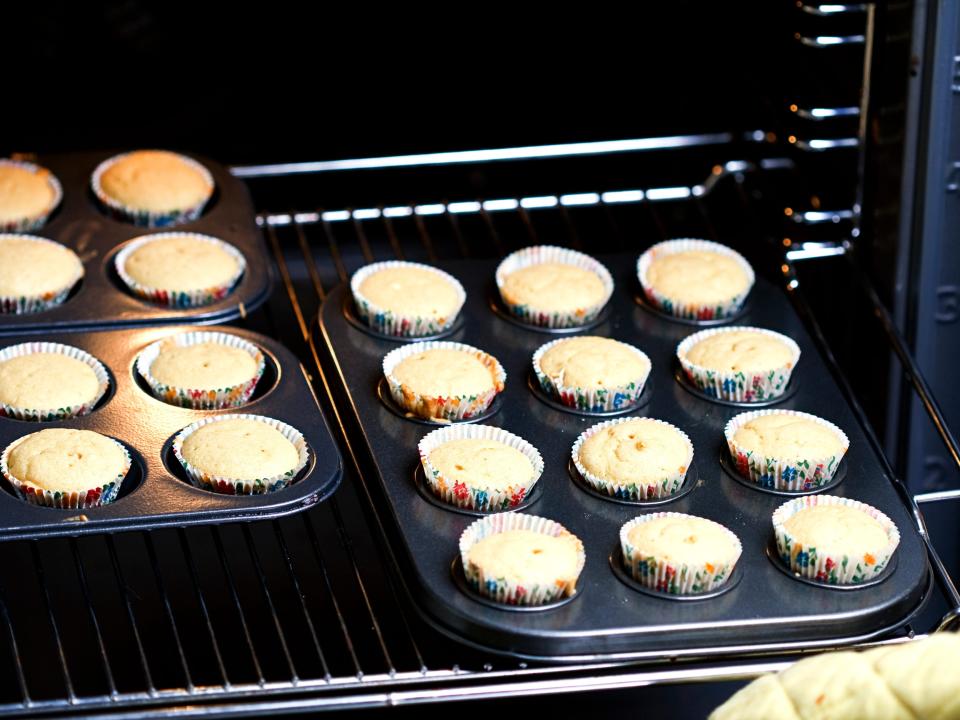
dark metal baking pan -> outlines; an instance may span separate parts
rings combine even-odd
[[[4,479],[0,478],[0,540],[47,537],[149,528],[158,526],[202,524],[274,517],[295,513],[329,497],[339,485],[342,474],[342,462],[304,371],[296,357],[280,343],[258,334],[234,328],[221,328],[258,345],[266,354],[267,368],[250,403],[236,409],[201,411],[172,406],[153,397],[139,382],[133,365],[140,350],[159,339],[197,327],[168,327],[44,335],[44,340],[74,345],[97,357],[111,372],[111,388],[105,399],[87,416],[60,421],[39,423],[0,418],[0,449],[25,434],[57,426],[97,431],[125,443],[134,461],[121,487],[118,499],[104,506],[80,510],[68,510],[31,505],[17,498]],[[280,491],[254,496],[236,496],[213,493],[190,485],[171,450],[172,437],[182,428],[201,418],[225,413],[247,413],[272,417],[292,425],[304,435],[310,451],[310,462],[294,483]],[[0,348],[37,338],[32,336],[0,337]]]

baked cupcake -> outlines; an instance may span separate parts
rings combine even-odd
[[[62,198],[62,188],[56,177],[48,170],[32,163],[12,160],[0,159],[0,232],[28,232],[40,228],[59,204]]]
[[[586,561],[582,542],[558,523],[542,517],[512,513],[501,513],[479,519],[466,528],[459,540],[460,557],[468,585],[478,593],[502,604],[533,606],[547,604],[575,595],[577,580]]]
[[[613,279],[605,266],[586,254],[554,246],[535,246],[522,249],[506,257],[496,269],[495,280],[503,303],[511,314],[528,324],[550,328],[567,328],[581,326],[594,320],[602,310],[612,294],[614,286]]]
[[[651,369],[651,362],[644,352],[626,343],[602,337],[583,336],[552,341],[542,346],[533,354],[533,370],[543,391],[566,406],[588,412],[603,412],[628,409],[638,403]]]
[[[93,356],[78,348],[62,344],[45,342],[28,342],[0,349],[0,415],[20,420],[43,421],[59,420],[87,414],[94,408],[109,387],[109,376],[103,365]]]
[[[383,372],[394,402],[412,415],[429,420],[450,421],[468,420],[484,413],[504,387],[506,376],[504,369],[494,357],[472,346],[451,342],[421,342],[399,348],[387,354],[383,360]]]
[[[638,276],[646,298],[651,305],[670,315],[689,320],[710,320],[728,318],[739,312],[755,280],[754,272],[749,264],[739,253],[721,244],[703,240],[680,239],[662,242],[653,246],[640,256],[637,267]]]
[[[227,414],[198,421],[181,430],[174,439],[173,452],[183,467],[191,483],[200,488],[218,493],[242,495],[261,494],[277,491],[289,485],[306,466],[308,461],[308,449],[302,434],[290,425],[271,418],[255,415]]]
[[[581,477],[596,491],[614,498],[632,501],[655,500],[669,498],[680,490],[693,459],[693,446],[688,436],[676,427],[666,422],[650,418],[621,418],[595,425],[582,433],[572,447],[572,460]]]
[[[83,266],[78,256],[72,250],[51,240],[30,235],[0,234],[0,313],[17,314],[31,313],[49,309],[63,303],[73,288],[84,275]]]
[[[696,516],[671,512],[659,512],[634,518],[621,526],[620,537],[623,564],[629,574],[646,588],[671,595],[694,595],[718,590],[730,577],[742,552],[741,542],[733,532],[716,522]]]
[[[500,511],[516,507],[524,501],[542,474],[544,465],[541,455],[530,443],[511,433],[496,427],[481,425],[460,425],[436,429],[424,437],[417,446],[427,485],[433,494],[450,505],[480,511]]]
[[[118,217],[138,225],[149,227],[165,227],[190,221],[198,218],[215,190],[212,176],[204,166],[188,157],[167,151],[145,150],[117,155],[101,163],[95,170],[90,181],[93,191],[102,204]]]
[[[761,402],[775,399],[783,395],[800,356],[800,348],[790,337],[768,330],[750,327],[729,327],[701,331],[686,338],[677,346],[677,356],[685,375],[692,384],[711,397],[738,402]]]
[[[814,415],[790,410],[768,410],[743,413],[732,418],[725,427],[725,436],[731,457],[739,474],[763,488],[791,492],[810,491],[827,484],[832,480],[849,445],[849,440],[843,431],[835,425]]]
[[[235,247],[214,237],[193,233],[163,233],[139,237],[131,241],[116,255],[115,266],[118,274],[131,291],[138,296],[161,305],[178,308],[196,307],[212,303],[225,297],[238,282],[246,267],[245,258]]]
[[[19,438],[7,446],[0,457],[0,470],[21,499],[34,504],[60,508],[78,509],[94,507],[112,502],[116,497],[122,482],[130,467],[131,459],[125,447],[113,439],[92,431],[64,428],[53,428],[39,431]]]
[[[851,585],[867,582],[876,577],[887,567],[900,541],[900,533],[891,519],[877,509],[856,500],[826,495],[810,495],[787,501],[774,512],[772,519],[778,554],[783,562],[796,574],[804,578],[834,585]]]
[[[256,345],[229,333],[199,331],[179,334],[153,343],[138,356],[136,364],[137,371],[149,387],[155,397],[170,404],[194,409],[207,410],[237,407],[249,401],[265,369],[265,356]]]
[[[367,265],[356,272],[351,279],[351,289],[359,318],[377,332],[398,337],[420,337],[442,333],[453,325],[466,299],[466,291],[456,278],[434,267],[410,262],[391,261]]]

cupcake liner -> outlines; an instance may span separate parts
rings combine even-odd
[[[576,578],[572,581],[560,578],[553,583],[545,586],[535,585],[527,587],[504,578],[487,577],[482,569],[470,562],[469,552],[473,545],[488,536],[510,530],[527,530],[555,536],[571,533],[558,523],[543,517],[507,512],[481,518],[467,527],[462,534],[459,541],[460,557],[468,585],[476,592],[506,605],[522,605],[533,606],[546,604],[576,594]],[[577,572],[578,579],[585,563],[585,555],[581,542]]]
[[[544,464],[542,457],[537,449],[524,439],[500,428],[484,425],[459,425],[437,429],[424,436],[417,445],[427,484],[434,495],[452,506],[482,511],[502,511],[518,506],[530,492],[542,475]],[[492,440],[503,443],[523,453],[533,465],[534,476],[526,482],[519,482],[501,490],[489,487],[479,488],[456,482],[444,476],[429,460],[429,454],[438,447],[450,441],[464,439]]]
[[[652,368],[652,363],[647,355],[637,348],[626,343],[621,343],[647,362],[647,372],[635,381],[626,385],[610,387],[583,387],[565,385],[550,377],[541,368],[540,361],[545,353],[554,346],[569,339],[565,338],[546,343],[538,348],[532,357],[533,370],[540,386],[546,394],[554,398],[566,406],[588,412],[604,412],[625,409],[638,403]]]
[[[724,433],[730,453],[738,474],[764,488],[792,492],[809,491],[827,484],[834,476],[849,445],[849,441],[845,433],[836,425],[814,415],[790,410],[761,410],[742,413],[734,417],[726,424]],[[762,457],[744,448],[734,441],[734,435],[744,424],[760,416],[778,414],[791,415],[811,420],[833,432],[843,445],[843,450],[838,454],[819,457],[789,458]]]
[[[187,208],[158,212],[131,207],[115,199],[106,193],[101,184],[102,175],[112,166],[133,153],[124,153],[112,157],[100,163],[95,169],[91,177],[91,188],[96,197],[111,216],[143,227],[160,228],[181,224],[197,219],[212,196],[215,186],[214,180],[208,169],[200,163],[184,155],[179,155],[180,159],[202,175],[210,188],[210,192],[200,203]]]
[[[83,491],[56,491],[43,489],[15,477],[9,470],[8,461],[10,452],[30,435],[25,435],[10,443],[0,455],[0,472],[10,484],[18,497],[28,503],[41,506],[65,509],[86,509],[108,504],[115,500],[121,485],[131,466],[132,462],[129,452],[123,444],[110,437],[123,451],[126,461],[125,465],[114,481]]]
[[[235,335],[219,332],[196,331],[171,336],[153,343],[141,352],[136,361],[136,369],[155,397],[169,404],[200,410],[210,410],[239,407],[249,401],[265,369],[265,358],[263,352],[254,344]],[[209,342],[215,343],[242,350],[250,355],[256,363],[255,375],[245,382],[216,389],[199,389],[165,384],[151,374],[150,369],[163,348],[169,343],[183,347]]]
[[[687,514],[672,512],[657,512],[634,518],[623,525],[620,530],[620,541],[624,568],[630,573],[632,578],[648,589],[672,595],[692,595],[709,592],[722,586],[730,577],[742,552],[742,545],[738,537],[727,528],[710,520],[706,520],[723,529],[735,543],[738,549],[737,555],[733,562],[716,565],[712,563],[675,565],[651,556],[645,556],[628,541],[629,532],[637,525],[662,517],[706,519]]]
[[[16,296],[0,295],[0,314],[24,314],[38,312],[50,309],[63,303],[73,288],[84,275],[83,263],[77,258],[77,268],[75,276],[63,288],[40,295]],[[23,239],[50,244],[66,249],[75,255],[72,250],[61,244],[43,237],[21,234],[4,233],[0,235],[0,241],[7,239]]]
[[[231,292],[243,274],[246,268],[246,261],[242,253],[233,246],[217,238],[197,233],[171,232],[141,236],[130,241],[115,257],[115,268],[119,276],[131,291],[137,296],[158,304],[174,308],[190,308],[209,304],[221,299]],[[130,255],[145,244],[155,241],[176,237],[187,237],[217,245],[237,260],[238,266],[236,273],[224,284],[202,289],[186,291],[149,287],[137,281],[128,274],[125,268],[126,262]]]
[[[86,403],[57,408],[26,408],[0,403],[0,416],[29,421],[48,421],[61,420],[88,414],[102,398],[109,386],[109,374],[101,362],[87,352],[73,346],[48,342],[28,342],[11,346],[0,350],[0,363],[22,356],[40,353],[52,353],[65,355],[80,361],[87,365],[93,370],[98,382],[98,389],[94,397]]]
[[[640,486],[634,483],[626,484],[602,478],[589,471],[581,462],[580,451],[585,441],[594,434],[608,427],[635,420],[635,418],[620,418],[599,423],[589,428],[579,435],[571,449],[572,460],[577,470],[590,487],[601,493],[614,498],[632,501],[652,500],[670,497],[678,492],[682,487],[688,470],[693,460],[694,450],[692,443],[686,433],[670,423],[656,419],[650,420],[675,430],[682,435],[688,447],[687,457],[682,467],[675,472],[646,485]]]
[[[22,168],[36,174],[43,173],[53,193],[53,197],[46,208],[39,215],[4,221],[0,222],[0,232],[29,232],[37,230],[45,224],[49,217],[59,205],[63,196],[62,186],[56,176],[47,169],[30,162],[7,159],[0,159],[0,166],[10,166]]]
[[[800,348],[794,340],[782,334],[761,328],[742,326],[734,326],[700,331],[684,339],[677,347],[676,355],[686,376],[692,384],[709,396],[734,402],[760,402],[779,397],[784,393],[801,354]],[[792,358],[786,365],[763,371],[742,372],[722,371],[705,368],[689,361],[686,356],[693,346],[713,335],[735,331],[751,331],[772,337],[788,346],[792,352]]]
[[[559,247],[542,245],[524,248],[508,255],[498,266],[494,275],[501,299],[508,311],[523,322],[532,325],[550,328],[570,328],[584,325],[594,320],[607,304],[613,292],[614,282],[610,273],[604,265],[588,255],[577,251]],[[600,302],[594,305],[578,309],[574,312],[559,312],[530,305],[520,305],[511,303],[503,294],[503,285],[508,275],[523,268],[544,263],[555,263],[572,265],[592,272],[599,276],[604,286],[604,294]]]
[[[466,299],[466,292],[460,282],[453,276],[437,268],[424,264],[401,261],[388,261],[366,265],[355,272],[350,281],[350,286],[359,318],[375,331],[395,337],[418,337],[438,334],[450,328],[455,321]],[[402,315],[380,307],[366,297],[360,290],[362,283],[371,275],[379,271],[396,267],[404,267],[424,269],[435,273],[449,282],[456,288],[459,299],[456,307],[448,317],[438,319],[411,315]]]
[[[414,343],[391,351],[383,359],[382,367],[392,398],[397,405],[419,417],[435,420],[459,421],[469,419],[483,413],[490,406],[497,394],[503,390],[506,378],[506,372],[500,363],[491,355],[474,347],[465,344],[453,342],[431,341]],[[475,395],[462,395],[446,397],[438,397],[422,395],[402,385],[393,374],[393,369],[403,360],[418,353],[437,349],[459,350],[474,355],[494,373],[494,389]]]
[[[771,518],[779,557],[794,573],[804,578],[829,584],[850,585],[865,582],[877,576],[886,568],[900,541],[900,531],[889,517],[877,509],[856,500],[827,495],[811,495],[792,499],[778,507]],[[811,546],[804,547],[786,530],[785,523],[800,510],[819,505],[842,505],[864,511],[879,522],[887,533],[889,543],[881,552],[874,554],[868,553],[861,557],[826,553],[822,549]]]
[[[223,494],[240,495],[248,495],[263,494],[280,490],[288,486],[307,465],[309,458],[309,451],[303,435],[295,428],[281,421],[264,416],[232,413],[199,420],[184,428],[175,436],[172,447],[174,454],[184,469],[191,483],[198,488]],[[208,424],[233,419],[251,420],[265,423],[278,430],[282,435],[293,443],[298,452],[298,463],[294,469],[283,474],[250,480],[244,480],[209,474],[193,466],[183,457],[182,448],[186,439],[198,429]]]
[[[739,312],[755,281],[755,275],[753,269],[744,257],[732,249],[724,245],[710,241],[684,238],[664,241],[654,245],[640,256],[637,263],[637,275],[647,300],[652,306],[675,317],[692,320],[709,320],[727,318]],[[733,258],[741,266],[748,278],[747,288],[741,293],[719,304],[707,306],[701,304],[681,302],[663,295],[649,284],[647,276],[651,264],[656,257],[691,250],[711,251]]]

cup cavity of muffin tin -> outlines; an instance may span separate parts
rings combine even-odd
[[[501,510],[480,510],[452,505],[445,502],[432,493],[427,484],[422,465],[418,462],[413,473],[413,481],[418,492],[422,498],[431,504],[441,509],[474,517],[483,517],[504,512],[515,512],[527,509],[539,501],[543,494],[543,484],[539,481],[535,483],[530,491],[518,505]]]
[[[576,593],[552,602],[539,605],[511,605],[500,603],[477,592],[470,587],[466,579],[461,558],[458,554],[452,562],[450,569],[454,583],[460,591],[472,600],[491,608],[499,610],[522,613],[535,613],[558,609],[573,602],[583,594],[583,589],[578,587]]]
[[[376,393],[379,400],[389,411],[406,420],[420,424],[440,427],[462,423],[468,424],[480,422],[490,418],[498,412],[502,406],[502,392],[496,394],[493,400],[483,413],[457,421],[429,419],[418,416],[396,404],[391,395],[386,378],[381,377],[376,388]]]
[[[607,302],[594,319],[583,324],[575,326],[554,328],[527,323],[509,312],[495,288],[489,294],[489,307],[496,316],[516,326],[530,331],[561,336],[572,335],[593,329],[607,321],[610,313],[609,301]]]
[[[530,370],[527,379],[527,386],[536,398],[553,409],[572,414],[587,417],[615,417],[629,414],[644,409],[650,402],[652,395],[652,386],[648,376],[638,401],[625,407],[613,410],[603,411],[592,411],[568,406],[546,393],[542,388],[534,372]]]
[[[794,572],[780,559],[775,540],[772,535],[770,541],[764,549],[764,554],[777,569],[793,580],[811,586],[830,590],[847,591],[855,591],[875,586],[884,582],[892,576],[898,567],[898,553],[894,552],[886,567],[876,576],[865,582],[853,584],[833,584],[802,576]]]
[[[353,327],[370,336],[379,340],[401,343],[410,343],[441,340],[448,338],[463,329],[465,323],[462,313],[459,313],[453,323],[446,329],[438,333],[420,336],[397,336],[379,332],[365,323],[358,317],[352,296],[345,294],[342,306],[344,317]]]
[[[618,504],[653,508],[671,503],[688,495],[704,482],[697,470],[695,459],[691,461],[682,485],[677,492],[667,497],[663,497],[647,500],[631,500],[608,495],[599,491],[593,487],[584,479],[571,458],[567,465],[568,472],[573,482],[580,490],[601,500]]]
[[[773,406],[792,399],[798,391],[799,382],[795,376],[791,377],[783,393],[779,396],[761,401],[734,401],[711,396],[695,386],[687,377],[675,357],[675,364],[674,379],[681,387],[696,398],[716,404],[725,406],[752,409],[760,409]]]
[[[737,470],[735,464],[731,458],[728,450],[724,447],[720,453],[720,465],[727,475],[744,486],[754,490],[777,496],[794,497],[819,494],[834,488],[840,484],[847,477],[847,463],[845,458],[841,460],[834,475],[829,482],[812,489],[799,491],[790,491],[764,487],[741,475]]]
[[[736,563],[732,572],[726,581],[718,588],[702,593],[682,595],[656,591],[643,585],[632,577],[623,566],[623,559],[621,546],[618,542],[608,557],[610,567],[615,577],[630,588],[647,596],[670,601],[689,602],[694,602],[712,599],[728,593],[738,586],[743,576],[743,570],[740,562]]]

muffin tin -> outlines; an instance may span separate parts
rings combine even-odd
[[[319,327],[348,401],[368,447],[373,491],[380,491],[388,541],[401,578],[423,616],[442,631],[468,644],[520,657],[576,660],[690,652],[697,648],[787,642],[811,645],[870,637],[905,622],[922,605],[929,586],[929,570],[922,540],[875,451],[782,289],[758,277],[743,315],[729,322],[769,328],[794,337],[803,353],[792,383],[798,391],[772,407],[808,411],[840,425],[850,438],[845,477],[830,493],[859,499],[883,511],[897,523],[902,534],[896,569],[876,586],[843,592],[802,583],[779,570],[765,553],[772,534],[771,514],[785,499],[734,481],[720,465],[726,446],[723,431],[727,421],[742,410],[693,395],[674,378],[676,344],[698,328],[669,320],[638,305],[635,255],[598,256],[612,272],[617,285],[603,323],[583,333],[612,337],[642,348],[654,363],[648,382],[650,401],[631,414],[664,419],[686,432],[693,441],[696,488],[672,501],[648,506],[617,503],[586,492],[568,473],[571,446],[583,429],[603,420],[548,406],[532,393],[527,382],[532,353],[551,337],[504,320],[491,310],[489,301],[496,262],[464,261],[438,263],[441,268],[459,278],[468,291],[463,328],[446,339],[472,344],[494,355],[506,367],[507,380],[498,411],[484,421],[522,436],[540,450],[546,466],[538,485],[542,494],[531,512],[560,522],[584,542],[588,559],[577,589],[583,598],[560,607],[520,614],[482,604],[459,588],[451,572],[459,536],[473,518],[424,501],[413,481],[418,441],[430,428],[393,414],[376,398],[382,357],[398,344],[372,337],[345,321],[342,309],[350,291],[342,285],[331,292],[321,310]],[[714,519],[738,534],[744,548],[739,564],[742,579],[726,593],[697,602],[678,602],[637,592],[613,573],[608,559],[622,524],[641,513],[663,509]]]
[[[271,288],[270,262],[260,232],[255,223],[255,213],[246,187],[222,166],[206,158],[196,157],[214,176],[216,191],[198,220],[171,227],[150,229],[116,219],[102,208],[90,189],[90,177],[97,165],[114,153],[84,153],[42,156],[37,162],[55,174],[63,187],[63,199],[46,224],[30,233],[57,241],[75,251],[83,262],[85,274],[63,304],[45,311],[20,315],[0,314],[0,334],[22,333],[87,328],[94,329],[164,323],[220,323],[241,317],[265,302]],[[247,268],[235,288],[222,299],[204,306],[180,309],[161,306],[134,296],[117,274],[113,264],[116,253],[129,241],[139,236],[173,231],[194,232],[214,236],[235,246],[246,258]]]
[[[106,332],[79,332],[45,335],[43,339],[80,347],[101,361],[110,373],[110,388],[92,412],[82,417],[49,422],[29,422],[0,417],[0,449],[24,435],[47,428],[62,427],[93,430],[123,442],[134,460],[115,502],[96,508],[65,510],[31,505],[17,498],[5,480],[0,477],[0,540],[46,537],[138,529],[169,525],[188,525],[274,517],[298,512],[332,495],[342,478],[342,462],[302,366],[291,352],[277,342],[258,334],[230,327],[224,329],[260,346],[266,357],[266,370],[250,402],[240,407],[214,411],[193,410],[167,404],[153,397],[133,366],[138,354],[155,340],[198,328],[181,326],[117,330]],[[276,492],[253,496],[222,495],[191,486],[171,449],[173,438],[181,429],[202,418],[232,413],[265,415],[285,422],[302,432],[309,446],[310,461],[291,486]],[[0,348],[35,339],[30,336],[0,337]]]

